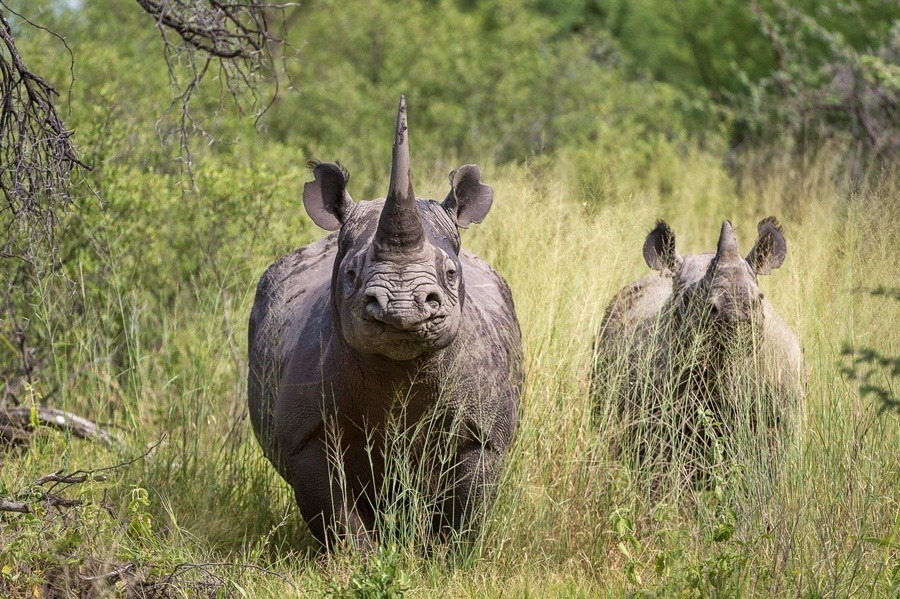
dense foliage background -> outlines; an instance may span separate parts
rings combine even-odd
[[[119,438],[110,448],[39,426],[24,445],[0,446],[0,497],[32,502],[31,514],[0,513],[0,595],[170,594],[379,596],[383,593],[490,595],[538,593],[684,596],[888,596],[900,592],[900,320],[898,148],[900,139],[900,4],[886,0],[681,0],[662,3],[643,0],[312,0],[288,11],[287,44],[278,49],[279,88],[263,82],[235,101],[213,69],[192,96],[187,146],[181,146],[179,95],[193,65],[177,56],[168,63],[153,18],[123,0],[7,2],[32,22],[62,35],[71,51],[42,29],[7,13],[23,60],[62,91],[59,105],[89,172],[79,170],[74,205],[60,215],[55,241],[39,238],[29,224],[0,209],[9,255],[0,256],[0,407],[46,405],[67,409],[106,426]],[[479,541],[466,551],[425,556],[412,540],[397,539],[369,560],[349,552],[324,561],[306,553],[310,542],[289,492],[262,458],[245,418],[246,325],[257,277],[279,255],[323,235],[303,213],[301,195],[308,159],[339,160],[351,170],[350,193],[358,200],[381,196],[387,188],[393,120],[400,93],[409,98],[415,191],[425,197],[443,197],[448,173],[462,163],[479,162],[495,192],[495,205],[485,224],[466,232],[463,243],[491,262],[510,282],[524,330],[528,381],[521,425],[499,500]],[[655,218],[668,218],[686,252],[712,250],[722,217],[736,222],[742,247],[750,248],[756,221],[773,213],[786,224],[789,262],[763,284],[773,303],[801,337],[811,371],[804,439],[782,481],[746,474],[710,491],[673,484],[661,497],[648,491],[639,473],[609,459],[605,428],[591,423],[587,384],[593,335],[608,300],[621,286],[646,272],[639,249]],[[36,478],[58,470],[89,470],[130,460],[151,449],[146,458],[64,490],[80,507],[50,507]]]

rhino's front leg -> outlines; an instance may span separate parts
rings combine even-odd
[[[291,482],[300,511],[312,534],[326,547],[333,548],[347,542],[360,549],[370,549],[373,544],[374,517],[370,508],[348,485],[343,463],[330,458],[328,448],[324,439],[316,438],[309,441],[301,451],[292,456],[291,467]]]
[[[487,444],[472,442],[458,452],[455,466],[450,471],[451,476],[442,500],[438,502],[438,510],[433,521],[433,527],[442,537],[449,533],[462,538],[472,535],[480,529],[484,515],[496,495],[503,462],[504,453]]]

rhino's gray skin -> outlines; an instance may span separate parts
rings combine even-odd
[[[386,199],[355,203],[345,191],[347,176],[338,164],[314,164],[315,181],[306,184],[303,199],[308,213],[318,225],[335,232],[282,258],[266,270],[259,283],[249,325],[249,408],[253,428],[266,456],[291,486],[303,516],[316,538],[326,544],[349,536],[364,545],[372,542],[376,514],[386,488],[383,450],[388,419],[401,414],[408,429],[430,417],[431,441],[413,440],[411,460],[428,460],[427,447],[450,442],[451,459],[442,465],[445,489],[435,488],[433,531],[469,528],[472,515],[490,503],[516,426],[522,377],[520,331],[508,285],[488,264],[461,248],[458,228],[482,221],[492,202],[492,189],[481,183],[479,167],[467,164],[451,174],[451,191],[443,203],[414,197],[410,175],[405,99],[400,101],[390,187]]]
[[[602,390],[618,372],[618,414],[632,427],[646,427],[647,422],[661,418],[657,411],[668,393],[668,406],[679,406],[689,417],[700,409],[711,411],[711,420],[724,424],[725,431],[736,418],[734,410],[751,410],[737,402],[737,377],[743,377],[743,389],[754,388],[772,430],[796,429],[794,417],[801,413],[805,382],[805,369],[798,339],[761,293],[756,276],[767,274],[782,265],[787,249],[783,233],[772,216],[758,223],[758,239],[746,258],[739,255],[736,237],[730,221],[723,221],[716,253],[680,256],[676,250],[674,232],[661,220],[645,241],[643,252],[646,262],[655,272],[623,288],[610,303],[594,346],[598,359],[591,382],[594,394],[602,397]],[[699,423],[684,422],[687,429],[681,437],[688,443],[703,444],[709,442]],[[746,423],[754,418],[737,418]]]

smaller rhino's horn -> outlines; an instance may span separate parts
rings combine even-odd
[[[719,262],[732,262],[742,259],[738,249],[738,243],[731,222],[728,220],[723,221],[717,248],[716,257]]]

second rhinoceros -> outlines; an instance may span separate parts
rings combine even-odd
[[[253,428],[267,458],[292,488],[301,512],[314,536],[325,544],[350,537],[363,546],[373,543],[379,512],[397,498],[405,481],[393,481],[389,461],[403,459],[418,476],[432,509],[428,534],[469,529],[476,525],[474,518],[494,497],[505,456],[513,438],[522,383],[520,331],[510,291],[503,278],[481,259],[461,248],[458,228],[481,222],[491,208],[493,190],[481,182],[479,167],[467,164],[450,174],[451,190],[442,202],[416,198],[412,185],[405,99],[400,100],[390,184],[386,199],[355,203],[346,190],[348,175],[337,163],[313,163],[315,180],[306,184],[302,199],[309,215],[318,226],[335,232],[280,259],[266,270],[259,283],[249,325],[249,407]],[[397,435],[408,441],[396,456]]]
[[[671,456],[674,450],[689,457],[694,474],[719,456],[710,456],[713,446],[742,426],[763,431],[770,442],[796,429],[797,416],[801,411],[806,378],[799,341],[765,297],[757,283],[757,275],[766,275],[783,264],[788,246],[778,222],[771,217],[758,223],[758,239],[747,257],[741,256],[733,227],[727,219],[722,225],[716,252],[682,256],[676,251],[674,231],[662,220],[647,237],[643,249],[645,261],[655,272],[623,288],[610,303],[594,345],[597,356],[591,386],[595,398],[610,397],[617,405],[614,414],[625,422],[623,441],[636,450],[641,460]]]

